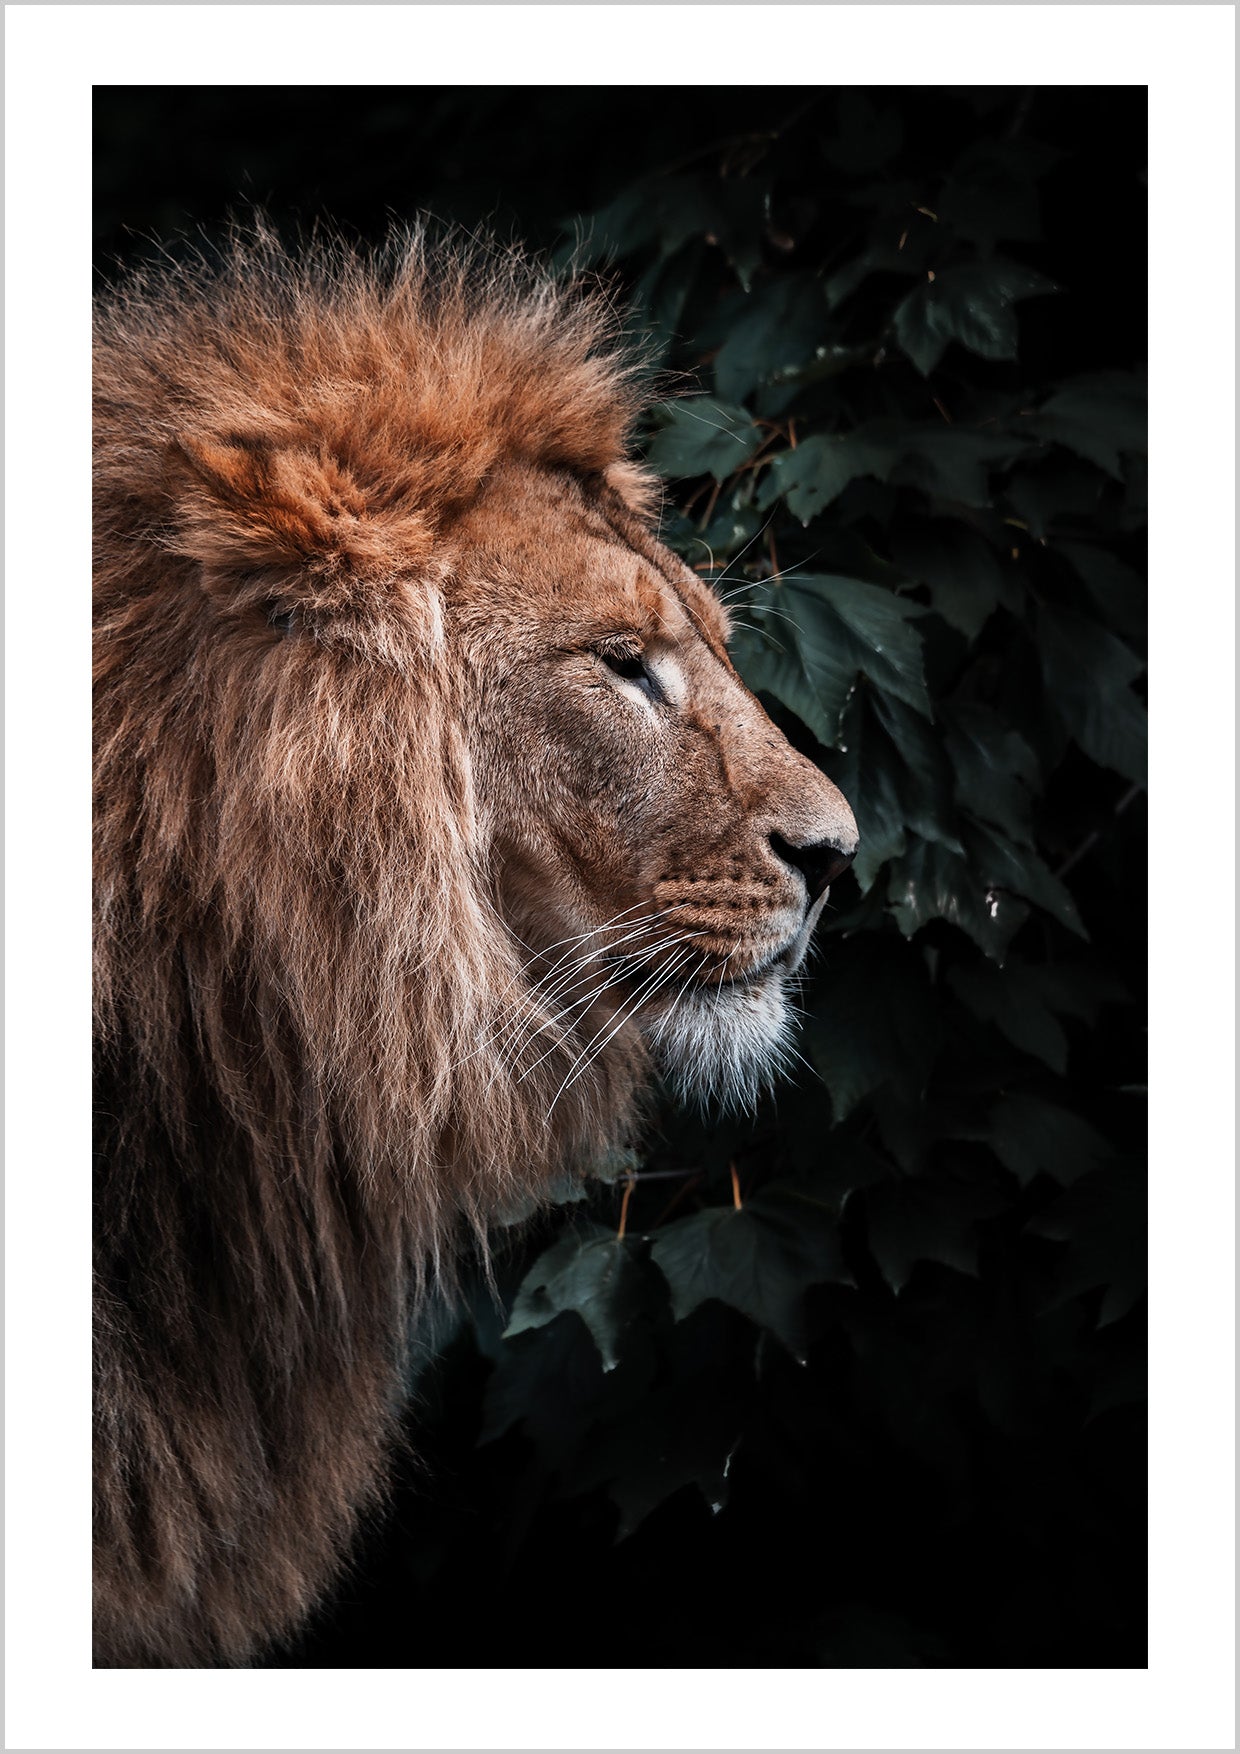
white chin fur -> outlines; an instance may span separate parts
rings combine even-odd
[[[681,996],[669,1012],[651,1022],[644,1032],[662,1073],[682,1100],[725,1110],[753,1108],[761,1092],[787,1064],[792,1032],[792,1016],[786,998],[784,973],[778,969],[750,986],[732,986],[717,990],[698,988]]]

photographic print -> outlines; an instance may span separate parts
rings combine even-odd
[[[1143,86],[107,86],[95,89],[96,1664],[134,1668],[1143,1668],[1145,1647],[1146,92]]]

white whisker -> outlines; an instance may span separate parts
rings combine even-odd
[[[708,581],[716,590],[720,583],[725,582],[729,574],[729,569],[740,561],[753,545],[766,531],[770,526],[776,514],[773,510],[766,520],[731,560],[727,564],[718,579]]]
[[[592,1004],[610,987],[625,978],[626,971],[622,969],[615,971],[584,1000],[573,1001],[555,1020],[558,1024],[571,1011],[582,1009],[587,1012]],[[663,949],[674,947],[687,942],[688,938],[673,936],[647,949],[643,947],[644,954],[652,955]],[[560,1043],[554,1043],[545,1053],[519,1076],[518,1082],[522,1081],[540,1066],[555,1052]],[[531,1035],[518,1051],[518,1055],[535,1037]],[[696,932],[688,936],[693,937],[704,935]],[[511,1064],[519,1057],[514,1055]],[[655,976],[661,971],[655,970]]]
[[[609,945],[594,947],[587,957],[578,960],[549,987],[534,987],[526,997],[530,1007],[535,1008],[535,999],[544,1011],[565,990],[571,990],[573,982],[591,972],[591,964],[599,954],[613,955],[620,945],[638,940],[665,924],[663,918],[655,917]],[[509,1037],[528,1020],[518,1013],[504,1025],[498,1034]],[[653,944],[641,944],[640,949],[645,957],[666,945],[678,941],[679,934],[672,935]],[[611,976],[603,984],[603,988],[610,983]],[[541,1031],[536,1029],[531,1033],[535,1035]]]
[[[629,1021],[652,990],[676,968],[680,965],[684,954],[683,950],[676,953],[670,963],[655,971],[642,983],[631,997],[630,1002],[600,1045],[595,1047],[603,1031],[598,1032],[576,1061],[553,1098],[545,1118],[549,1120],[559,1099],[598,1056],[625,1024]]]
[[[614,942],[622,943],[664,923],[667,916],[688,904],[676,903],[647,917],[633,926],[628,916],[647,903],[639,902],[623,910],[601,925],[557,941],[538,952],[531,951],[531,959],[512,976],[498,996],[501,1003],[494,1025],[473,1048],[454,1063],[454,1068],[467,1062],[510,1033],[534,1004],[536,996],[541,996],[544,1002],[549,995],[545,982],[560,971],[566,971],[568,979],[588,966],[590,955],[573,957],[572,948],[608,932],[624,930],[625,935]],[[530,971],[539,960],[563,946],[568,946],[545,973],[541,982],[534,982],[511,1003],[502,1006],[504,997],[523,980],[529,980]],[[552,983],[551,994],[562,984],[558,979]],[[518,939],[528,951],[532,948]]]

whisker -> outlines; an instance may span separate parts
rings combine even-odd
[[[738,563],[749,550],[761,537],[771,525],[776,513],[773,509],[767,519],[731,560],[728,561],[723,571],[717,579],[707,581],[715,588],[728,578],[730,568]]]
[[[690,398],[682,398],[677,401],[677,406],[696,420],[734,438],[738,444],[744,446],[746,441],[743,435],[736,432],[731,428],[710,420],[706,417],[695,413],[689,405]]]
[[[603,1041],[599,1042],[600,1031],[586,1047],[576,1061],[553,1098],[545,1117],[549,1121],[556,1105],[563,1094],[584,1072],[632,1017],[653,988],[674,969],[680,967],[684,950],[676,954],[671,962],[648,977],[633,994],[630,1002]]]
[[[753,581],[743,580],[736,586],[735,592],[728,594],[733,595],[741,590],[749,588],[755,588],[778,581],[783,583],[797,580],[800,576],[800,568],[808,566],[822,554],[824,548],[820,547],[798,563],[797,571],[785,570],[778,573],[773,573],[762,579]],[[707,581],[716,586],[726,576],[726,572],[717,580]],[[771,520],[769,519],[763,529],[767,528]],[[757,532],[761,535],[762,531]]]
[[[760,637],[764,638],[780,652],[786,652],[786,650],[775,637],[765,630],[743,621],[736,621],[733,626],[745,629]]]
[[[558,1023],[572,1011],[584,1007],[586,1009],[610,987],[625,976],[625,970],[621,969],[615,971],[584,1000],[574,1001],[560,1013],[554,1021]],[[688,942],[689,938],[674,936],[648,948],[646,954],[652,954],[666,948],[673,948]],[[560,1043],[553,1043],[541,1057],[519,1075],[518,1082],[522,1081],[555,1052]],[[533,1041],[540,1031],[535,1030],[518,1051],[518,1054]],[[666,972],[666,964],[663,971],[654,970],[655,978],[661,972]],[[705,935],[701,933],[689,934],[690,938]],[[511,1063],[515,1063],[515,1054]],[[587,1044],[587,1051],[591,1044]]]
[[[703,957],[691,972],[662,1017],[656,1025],[652,1033],[652,1039],[656,1042],[660,1041],[673,1014],[677,1005],[689,986],[707,964],[709,957]]]
[[[781,610],[776,609],[765,603],[751,602],[730,606],[732,612],[754,613],[776,618],[782,619],[795,629],[801,624],[796,618]]]
[[[625,935],[615,942],[624,943],[662,924],[667,916],[690,904],[678,902],[660,910],[633,926],[626,917],[647,903],[639,902],[623,910],[601,925],[554,942],[541,952],[531,952],[531,961],[525,964],[513,975],[499,994],[500,1001],[522,980],[528,977],[535,963],[555,949],[568,946],[546,972],[541,981],[532,982],[532,987],[500,1011],[491,1029],[475,1047],[455,1062],[453,1069],[466,1063],[507,1034],[520,1022],[523,1010],[534,1003],[534,992],[546,997],[553,996],[561,981],[554,981],[549,993],[544,982],[567,967],[567,979],[586,967],[589,957],[573,957],[571,949],[607,932],[624,929]]]
[[[586,973],[593,958],[600,953],[612,954],[619,946],[637,940],[666,923],[659,915],[642,923],[611,944],[593,948],[588,956],[577,959],[548,987],[537,985],[525,996],[523,1002],[532,1007],[537,1002],[545,1008],[565,990],[571,988],[573,981]],[[515,1015],[510,1015],[497,1031],[497,1036],[510,1035],[523,1021],[519,1007],[514,1007]],[[661,945],[643,946],[643,950],[649,953]],[[676,942],[675,935],[664,942]]]

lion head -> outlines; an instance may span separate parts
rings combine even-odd
[[[787,985],[803,957],[830,880],[849,863],[857,841],[851,812],[836,788],[788,744],[738,677],[727,654],[728,620],[718,597],[653,536],[624,484],[516,461],[500,468],[453,531],[448,615],[471,681],[477,784],[486,817],[485,838],[498,878],[494,899],[509,931],[533,952],[539,997],[549,975],[567,1032],[590,1037],[561,1082],[570,1087],[613,1042],[651,1059],[689,1097],[745,1103],[777,1064],[787,1027]],[[538,1027],[514,1031],[508,1062],[518,1075],[561,1034],[540,1017]]]
[[[101,305],[97,335],[97,1030],[100,1091],[100,1661],[239,1662],[308,1611],[381,1478],[411,1313],[426,1275],[447,1269],[456,1239],[596,1161],[630,1129],[655,1069],[690,1097],[745,1103],[777,1065],[788,1028],[788,991],[832,879],[856,850],[855,822],[839,791],[779,733],[728,661],[728,616],[718,597],[656,538],[653,483],[626,453],[641,388],[602,298],[559,288],[518,259],[403,242],[375,261],[332,245],[290,255],[260,232],[220,262],[137,278]]]

